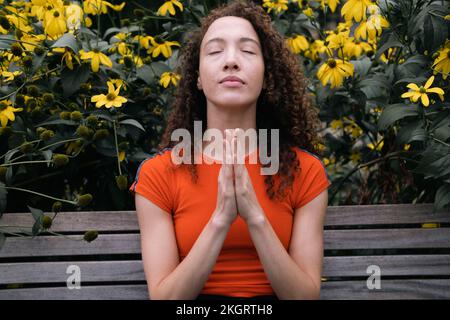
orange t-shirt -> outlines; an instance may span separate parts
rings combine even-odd
[[[216,207],[218,184],[218,175],[221,167],[221,163],[207,164],[197,164],[197,170],[198,178],[197,183],[192,182],[190,172],[184,168],[174,168],[171,159],[171,149],[167,148],[152,157],[145,160],[140,164],[135,180],[129,190],[140,194],[148,199],[165,211],[172,215],[180,259],[183,260],[187,255],[213,213]],[[274,294],[251,239],[247,225],[239,215],[231,226],[215,265],[201,293],[239,297],[250,297],[260,295],[270,295]],[[321,160],[316,156],[301,148],[293,147],[300,162],[301,172],[296,175],[292,186],[283,200],[270,200],[265,191],[266,187],[264,181],[265,176],[260,174],[261,163],[254,164],[245,163],[260,205],[284,247],[288,250],[290,242],[295,209],[303,206],[329,187],[331,183]]]

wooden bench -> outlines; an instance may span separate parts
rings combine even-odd
[[[433,214],[431,204],[410,205],[341,206],[328,208],[325,226],[325,255],[321,299],[419,299],[450,298],[450,214],[449,209]],[[0,252],[0,299],[149,299],[141,261],[139,231],[135,211],[122,212],[73,212],[59,213],[52,226],[53,231],[65,234],[66,238],[52,235],[45,235],[30,239],[9,236]],[[5,213],[0,220],[0,225],[32,225],[31,213]],[[77,265],[81,272],[81,289],[67,289],[66,282],[69,276],[66,272],[70,265]],[[367,268],[372,265],[379,266],[381,273],[381,289],[369,289],[367,285]],[[74,241],[68,238],[82,238],[83,232],[89,229],[97,229],[100,234],[94,242]],[[432,227],[423,223],[435,223]]]

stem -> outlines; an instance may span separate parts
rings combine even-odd
[[[19,147],[14,147],[16,148],[11,149],[6,153],[1,156],[0,155],[0,159],[1,159],[6,156],[8,152],[18,149],[20,149],[20,145]],[[40,139],[37,140],[30,141],[27,143],[31,143],[43,141]]]
[[[346,180],[357,171],[363,168],[374,164],[388,159],[390,158],[397,157],[403,153],[405,153],[405,151],[401,150],[403,151],[398,151],[390,153],[380,158],[378,158],[363,164],[361,164],[357,166],[346,174],[346,176],[339,182],[330,198],[330,203],[332,202],[337,192],[341,190],[341,187]]]
[[[0,165],[0,167],[4,167],[16,165],[20,164],[24,164],[39,163],[48,163],[53,161],[51,160],[39,160],[35,161],[27,161],[19,162],[4,164]]]
[[[50,196],[44,194],[29,190],[20,188],[12,187],[8,187],[0,185],[1,188],[7,189],[20,191],[38,195],[44,197],[54,200],[59,201],[61,201],[69,204],[76,205],[78,204],[76,202],[63,199],[61,199]]]
[[[117,159],[118,165],[119,175],[122,175],[121,170],[119,155],[117,139],[116,124],[116,120],[113,121],[114,134],[115,140],[115,144]]]

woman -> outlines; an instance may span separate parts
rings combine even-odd
[[[135,194],[136,209],[140,226],[143,263],[151,299],[265,298],[274,299],[319,299],[323,254],[323,224],[328,198],[327,189],[330,184],[322,162],[314,155],[319,138],[317,134],[318,119],[306,90],[307,84],[297,59],[284,45],[283,37],[272,28],[270,18],[259,5],[244,1],[236,1],[215,9],[203,20],[200,28],[190,33],[182,52],[179,70],[181,77],[176,97],[160,147],[160,152],[140,165],[135,181],[129,190]],[[182,127],[193,134],[194,121],[202,121],[205,129],[219,129],[224,135],[234,129],[279,129],[279,169],[277,174],[263,176],[260,172],[261,164],[230,164],[229,160],[236,160],[234,152],[226,152],[227,158],[218,158],[214,164],[200,163],[173,165],[171,153],[177,142],[171,140],[171,132]],[[246,160],[258,150],[246,146]],[[233,75],[238,83],[223,80]],[[226,146],[234,142],[229,134]],[[191,146],[194,155],[194,140]]]

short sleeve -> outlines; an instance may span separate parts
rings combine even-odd
[[[324,164],[317,156],[302,149],[297,155],[300,157],[301,172],[296,178],[294,185],[294,193],[293,197],[294,201],[293,205],[294,209],[300,208],[312,200],[331,185],[331,181],[328,177]]]
[[[168,213],[172,214],[174,203],[173,190],[174,186],[173,173],[167,160],[170,160],[170,156],[159,154],[151,158],[144,160],[140,165],[136,174],[135,180],[129,190],[132,194],[137,193],[143,196]]]

